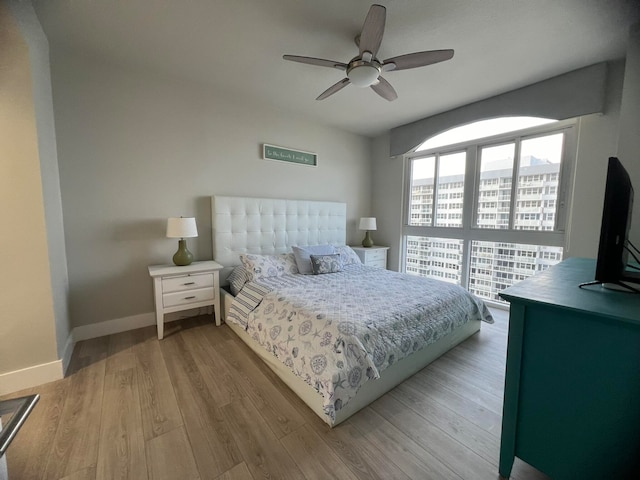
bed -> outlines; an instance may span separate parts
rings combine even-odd
[[[481,323],[494,321],[485,305],[460,287],[451,284],[362,265],[353,251],[346,244],[346,207],[344,203],[220,196],[212,196],[213,251],[215,260],[225,266],[221,274],[221,285],[231,273],[232,284],[237,285],[237,271],[249,272],[234,296],[226,286],[221,291],[223,320],[328,426],[335,426],[479,330]],[[301,274],[307,260],[305,252],[315,274]],[[308,254],[307,249],[320,254]]]

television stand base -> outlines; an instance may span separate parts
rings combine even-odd
[[[612,290],[620,291],[628,293],[636,293],[640,294],[640,289],[635,288],[620,281],[612,282],[602,282],[595,280],[596,281],[585,282],[578,285],[580,289],[581,288],[592,285],[600,285],[604,288]]]

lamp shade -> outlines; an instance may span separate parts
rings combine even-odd
[[[167,228],[166,237],[171,238],[182,238],[197,237],[198,235],[195,218],[191,217],[169,217],[167,223]]]
[[[372,231],[377,229],[376,221],[376,217],[362,217],[361,219],[360,217],[359,229],[362,230]]]

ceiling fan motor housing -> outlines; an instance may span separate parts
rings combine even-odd
[[[382,66],[376,61],[367,62],[362,60],[355,60],[350,63],[346,73],[351,83],[358,87],[364,88],[376,84],[382,69]]]

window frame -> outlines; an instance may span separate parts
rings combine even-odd
[[[406,272],[407,252],[407,236],[415,236],[458,239],[463,241],[461,277],[461,285],[468,289],[470,267],[471,241],[481,241],[563,247],[566,251],[565,240],[571,209],[571,192],[576,158],[578,119],[570,119],[546,124],[519,131],[515,131],[421,151],[415,151],[404,155],[404,171],[402,226],[401,271]],[[525,140],[551,135],[556,133],[564,133],[556,203],[555,223],[553,230],[531,230],[515,229],[515,214],[517,202],[518,174],[520,159],[520,143]],[[480,148],[509,143],[516,141],[514,156],[509,219],[509,229],[496,229],[477,226],[480,177]],[[454,153],[466,151],[465,175],[461,227],[444,227],[436,226],[439,157]],[[412,190],[411,185],[413,160],[430,156],[436,157],[431,225],[427,226],[410,225]]]

